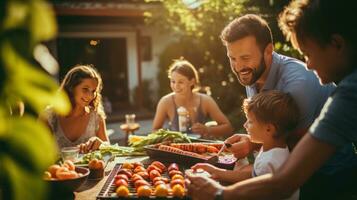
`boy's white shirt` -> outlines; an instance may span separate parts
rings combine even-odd
[[[259,152],[255,160],[253,167],[252,175],[253,177],[258,176],[259,176],[270,173],[275,173],[275,171],[279,169],[285,162],[288,158],[290,154],[288,147],[284,148],[274,148],[269,150],[265,152],[262,151],[263,147],[262,147]],[[288,200],[298,200],[299,198],[299,190],[298,190],[294,192],[294,194],[289,198],[286,199]]]

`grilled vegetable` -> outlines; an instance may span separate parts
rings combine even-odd
[[[185,151],[175,147],[164,145],[160,145],[159,148],[159,150],[175,153],[179,154],[184,155],[200,158],[205,158],[205,157],[199,154],[193,152]]]
[[[139,151],[143,150],[143,147],[147,145],[160,143],[163,142],[171,142],[175,143],[186,142],[191,143],[190,139],[187,136],[187,135],[180,132],[165,130],[161,129],[157,131],[149,134],[148,136],[140,141],[134,142],[129,145],[137,150],[135,151]]]
[[[210,153],[217,153],[222,146],[222,144],[210,143],[171,143],[170,146],[181,149],[181,150],[193,152],[198,153],[205,153],[209,152]]]

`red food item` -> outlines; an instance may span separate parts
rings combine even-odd
[[[169,171],[169,176],[172,177],[177,174],[182,175],[183,177],[183,173],[180,171],[176,170],[173,170]]]
[[[147,181],[143,180],[137,180],[134,184],[135,188],[137,188],[144,185],[150,186],[150,185]]]
[[[141,172],[136,173],[145,179],[149,179],[149,174],[145,171],[141,171]]]
[[[135,165],[134,166],[134,169],[139,166],[145,166],[140,162],[135,162],[131,164]]]
[[[157,177],[160,177],[161,175],[157,170],[154,170],[150,171],[149,177],[150,175],[150,180],[152,180]]]
[[[138,180],[143,180],[145,179],[141,176],[137,174],[134,174],[131,178],[131,180],[133,183],[137,181]]]
[[[150,173],[151,170],[157,170],[161,175],[163,171],[158,167],[154,165],[149,165],[151,166],[148,166],[146,170],[148,171],[146,172]]]
[[[159,177],[155,177],[152,181],[154,183],[157,181],[163,181],[164,183],[168,183],[169,181],[167,178],[160,176]]]
[[[160,150],[169,152],[178,154],[188,156],[194,157],[202,159],[205,159],[205,157],[199,154],[187,151],[182,150],[178,148],[165,145],[160,145],[158,149]]]
[[[146,169],[142,166],[136,166],[138,167],[134,168],[134,173],[143,172],[141,171],[146,171]]]
[[[119,180],[115,180],[115,184],[117,187],[124,186],[128,187],[128,182],[123,179],[117,179]]]
[[[166,167],[164,164],[158,161],[154,161],[154,163],[153,161],[151,165],[153,165],[159,168],[159,170],[160,168],[162,172],[165,171]]]
[[[126,180],[128,183],[129,179],[127,176],[128,175],[123,174],[119,174],[115,176],[115,180],[122,179]]]
[[[117,174],[124,174],[130,179],[131,178],[133,174],[132,174],[131,170],[127,169],[120,169]]]
[[[208,146],[207,149],[208,152],[211,153],[218,153],[219,151],[216,147],[212,146]]]
[[[173,163],[169,165],[168,170],[168,171],[175,170],[179,170],[179,168],[178,164],[174,163]]]

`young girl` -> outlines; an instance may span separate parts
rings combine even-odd
[[[170,79],[170,85],[173,92],[161,98],[157,106],[156,114],[154,118],[153,125],[154,130],[162,128],[166,119],[170,120],[170,125],[169,129],[178,131],[179,129],[177,108],[184,107],[188,112],[191,126],[190,132],[200,134],[203,136],[220,136],[232,134],[233,130],[229,121],[219,108],[215,101],[210,96],[196,92],[195,93],[195,88],[199,82],[198,73],[192,64],[186,60],[181,59],[174,62],[169,69],[168,76]],[[208,117],[217,122],[217,126],[209,127],[204,125]]]
[[[55,115],[49,108],[47,111],[48,123],[57,141],[59,148],[75,146],[79,146],[80,152],[85,153],[99,148],[100,144],[108,140],[106,133],[105,115],[101,100],[102,80],[98,72],[90,66],[81,65],[73,68],[67,73],[61,84],[60,89],[64,90],[68,95],[72,106],[72,109],[67,116],[61,116]]]

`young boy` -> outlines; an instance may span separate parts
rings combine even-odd
[[[298,106],[290,95],[277,91],[272,90],[260,93],[257,94],[250,99],[246,99],[244,102],[243,107],[247,120],[244,126],[250,137],[253,142],[263,144],[256,158],[253,166],[244,167],[236,171],[221,169],[206,163],[199,163],[192,167],[192,169],[196,170],[200,168],[210,173],[212,177],[220,181],[235,183],[249,178],[266,174],[273,173],[280,168],[288,158],[290,154],[286,143],[286,139],[290,132],[294,130],[298,124],[299,114]],[[289,199],[294,200],[299,198],[299,191],[296,191]]]

